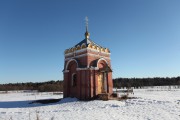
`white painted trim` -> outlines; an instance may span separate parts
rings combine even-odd
[[[89,68],[76,68],[76,70],[89,70]]]
[[[67,70],[63,71],[63,73],[68,73],[69,71],[70,70]]]
[[[69,56],[73,54],[73,52],[65,54],[65,56]]]
[[[87,48],[88,51],[91,51],[100,53],[100,51],[92,48]]]
[[[76,60],[72,58],[72,59],[69,60],[66,65],[65,70],[67,70],[68,66],[71,61],[75,61],[77,65],[77,68],[79,66],[77,60]]]
[[[108,54],[108,55],[112,53],[109,53],[101,51],[91,48],[87,48],[88,51],[91,51],[104,54]]]
[[[83,52],[87,50],[86,48],[82,48],[84,49],[77,50],[73,52],[65,54],[65,57],[67,57],[74,54],[74,53],[78,53]]]
[[[94,67],[89,69],[93,70],[99,70],[99,68],[97,67]]]
[[[105,61],[108,66],[109,66],[108,61],[107,63],[106,59],[102,58],[100,58],[97,63],[97,67],[98,67],[98,63],[102,60]]]
[[[110,57],[106,57],[94,54],[90,53],[87,53],[83,54],[76,56],[68,58],[65,59],[65,61],[75,58],[78,58],[86,56],[91,56],[102,57],[110,60]]]
[[[85,67],[87,68],[76,68],[76,70],[99,70],[99,68],[95,67],[90,67],[92,68]]]
[[[65,54],[65,57],[72,55],[74,54],[72,53],[78,53],[86,51],[86,50],[95,52],[99,53],[106,54],[110,55],[112,53],[109,53],[101,51],[91,48],[86,47],[88,48],[83,48],[79,50],[74,50],[76,51]]]
[[[91,48],[87,48],[87,50],[96,52],[106,54],[112,54],[110,53],[109,53],[101,51]]]
[[[87,50],[86,48],[81,48],[83,49],[77,50],[76,49],[75,53],[83,52]]]

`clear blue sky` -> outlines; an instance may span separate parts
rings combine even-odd
[[[63,55],[65,49],[71,47],[83,39],[84,39],[85,27],[85,16],[88,16],[89,20],[89,31],[91,35],[90,38],[97,43],[103,46],[108,47],[111,51],[111,56],[113,72],[113,78],[120,77],[175,77],[180,75],[180,0],[96,0],[0,0],[0,83],[33,82],[39,82],[51,80],[63,80],[64,53]]]

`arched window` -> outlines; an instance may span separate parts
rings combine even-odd
[[[73,87],[77,86],[77,75],[78,74],[74,73],[72,75],[72,85]]]

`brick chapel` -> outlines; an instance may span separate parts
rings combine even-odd
[[[104,93],[108,94],[112,94],[113,85],[112,78],[112,74],[111,63],[110,54],[111,54],[109,49],[101,46],[97,44],[90,39],[90,34],[88,31],[88,24],[86,20],[86,26],[85,39],[84,39],[77,44],[70,48],[65,50],[64,55],[65,56],[64,63],[64,71],[63,69],[64,77],[64,87],[63,94],[64,98],[69,97],[75,97],[81,100],[86,100],[94,98],[98,95]]]

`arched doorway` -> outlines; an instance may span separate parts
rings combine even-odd
[[[77,71],[76,70],[78,66],[78,62],[74,59],[70,60],[67,62],[66,68],[69,72],[67,74],[67,86],[66,87],[68,96],[73,97],[77,97],[77,90],[78,84]]]
[[[108,73],[111,72],[112,72],[112,71],[105,60],[100,60],[99,62],[98,60],[98,65],[97,65],[99,69],[98,74],[98,94],[105,93],[109,92],[107,91],[108,87],[107,89],[108,85]]]

